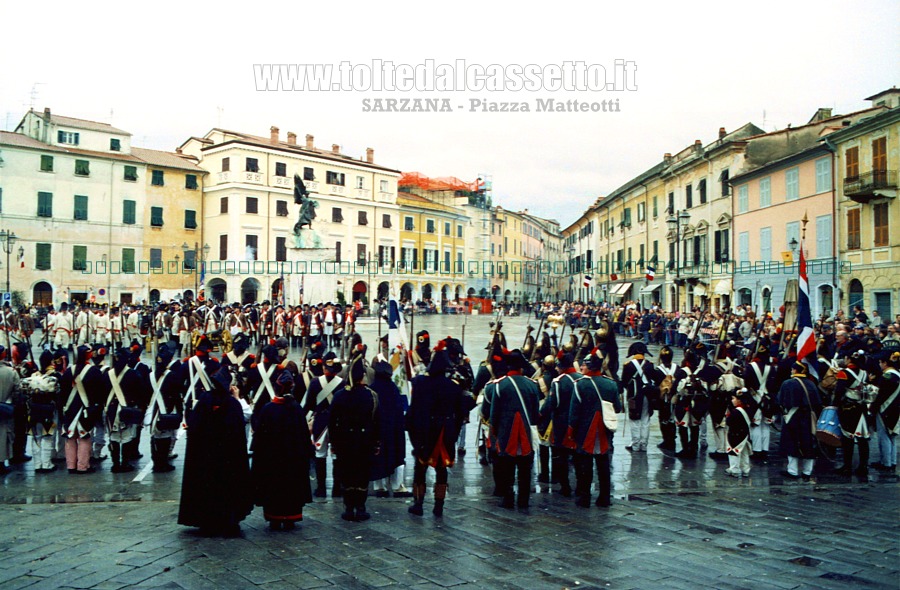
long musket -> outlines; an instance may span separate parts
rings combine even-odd
[[[537,337],[540,338],[541,334],[541,330],[544,324],[544,318],[542,313],[541,321],[538,328],[537,333]],[[537,346],[537,345],[533,348],[529,362],[534,361],[537,353]]]

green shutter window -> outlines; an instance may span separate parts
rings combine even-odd
[[[186,189],[195,190],[198,188],[197,177],[196,175],[188,174],[186,176],[186,182],[185,187]]]
[[[81,176],[89,176],[89,161],[85,160],[75,160],[75,174]]]
[[[88,197],[81,195],[74,195],[74,220],[88,220]]]
[[[73,247],[73,270],[78,271],[86,271],[87,247],[85,246],[77,246],[77,245]]]
[[[123,200],[123,224],[136,224],[136,202],[132,200]]]
[[[164,172],[160,170],[152,170],[152,180],[151,184],[155,186],[164,186]]]
[[[155,227],[159,227],[163,226],[163,207],[151,207],[151,226]]]
[[[197,229],[196,216],[196,212],[192,210],[185,210],[185,228],[190,229]]]
[[[132,166],[126,165],[124,168],[124,181],[137,181],[137,170],[136,166]]]
[[[46,172],[53,172],[53,163],[54,159],[53,156],[45,155],[41,155],[40,170]]]
[[[40,270],[51,270],[51,244],[43,243],[36,243],[35,269]]]
[[[111,138],[110,141],[110,150],[113,151],[121,151],[121,144],[120,140],[115,138]]]
[[[38,192],[38,209],[37,213],[38,217],[52,217],[52,193],[44,192]]]
[[[150,269],[162,269],[162,249],[156,248],[150,248]]]
[[[132,248],[123,248],[122,253],[122,273],[135,273],[135,250]]]

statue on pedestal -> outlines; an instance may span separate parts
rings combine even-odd
[[[298,248],[321,248],[321,239],[316,232],[312,230],[312,221],[316,216],[315,208],[318,207],[318,202],[311,199],[303,181],[299,175],[295,173],[294,178],[294,195],[295,203],[300,205],[300,212],[298,220],[293,229],[295,240],[295,246]],[[304,231],[304,227],[308,227],[308,230]]]

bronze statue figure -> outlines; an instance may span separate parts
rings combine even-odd
[[[303,181],[299,175],[295,173],[294,180],[294,194],[295,204],[301,205],[299,218],[294,227],[294,233],[298,235],[301,229],[305,226],[312,228],[312,220],[316,218],[315,208],[318,204],[311,199]]]

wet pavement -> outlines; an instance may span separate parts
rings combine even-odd
[[[159,474],[150,472],[148,440],[142,440],[144,457],[132,474],[110,474],[108,461],[90,476],[70,476],[63,469],[50,474],[35,474],[31,463],[16,466],[0,483],[0,590],[16,588],[373,588],[390,587],[433,588],[897,588],[900,583],[899,478],[872,471],[866,480],[834,476],[831,462],[819,459],[814,480],[808,484],[783,478],[784,461],[778,454],[778,435],[774,433],[769,463],[752,463],[750,478],[734,479],[723,473],[727,464],[704,456],[695,460],[674,459],[655,448],[660,432],[654,423],[648,453],[628,453],[625,430],[616,435],[613,461],[614,504],[610,509],[583,509],[553,491],[557,486],[536,485],[529,511],[498,509],[489,468],[479,464],[475,451],[475,428],[467,429],[467,452],[452,470],[444,518],[432,517],[427,497],[424,518],[408,515],[408,499],[368,499],[372,520],[361,524],[341,521],[341,500],[323,499],[305,507],[304,520],[294,532],[269,532],[259,508],[244,522],[240,539],[203,538],[176,523],[185,440],[178,441],[175,472]],[[491,317],[428,316],[415,318],[414,330],[429,329],[433,342],[449,333],[459,337],[465,320],[467,349],[474,363],[481,358]],[[505,330],[510,348],[521,345],[528,319],[506,318]],[[377,324],[364,322],[359,327],[368,343],[377,332]],[[623,356],[632,340],[619,338]],[[412,462],[407,460],[407,483],[411,482]]]

